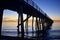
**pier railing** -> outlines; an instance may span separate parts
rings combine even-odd
[[[45,15],[45,12],[42,10],[40,8],[36,3],[31,0],[23,0],[26,2],[30,5],[32,6],[40,12]]]

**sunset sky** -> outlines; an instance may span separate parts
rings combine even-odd
[[[32,0],[45,12],[51,19],[56,20],[60,20],[60,0]],[[14,20],[17,21],[15,20],[19,17],[18,16],[17,12],[9,10],[4,10],[4,17],[3,15],[5,21],[6,20],[11,20],[9,19]],[[24,16],[25,16],[25,15],[24,14]]]
[[[47,15],[53,19],[54,20],[60,20],[60,0],[34,0],[34,1],[43,11],[47,13]]]

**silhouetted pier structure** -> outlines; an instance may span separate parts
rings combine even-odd
[[[24,22],[26,22],[25,25],[26,33],[28,36],[28,20],[32,15],[32,32],[33,34],[34,26],[33,28],[34,20],[35,17],[35,29],[37,34],[39,35],[39,31],[44,30],[46,30],[51,27],[48,26],[52,25],[53,21],[47,14],[36,5],[36,3],[35,3],[31,0],[0,0],[0,33],[1,31],[2,24],[3,14],[3,10],[6,9],[12,10],[18,12],[18,24],[17,28],[19,29],[17,29],[18,33],[18,37],[20,33],[19,28],[20,25],[21,27],[21,37],[24,38]],[[27,17],[24,21],[23,18],[23,14],[26,14],[27,16]],[[1,36],[1,32],[0,34]]]

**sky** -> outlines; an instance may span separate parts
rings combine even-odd
[[[51,19],[56,20],[60,20],[60,0],[32,0],[45,12]],[[18,16],[17,12],[6,9],[5,11],[4,9],[4,16],[3,16],[6,20],[13,19],[14,20],[18,18]]]
[[[54,20],[60,20],[60,0],[33,0],[45,13],[51,18]]]

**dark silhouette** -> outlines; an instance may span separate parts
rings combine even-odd
[[[32,16],[36,18],[36,28],[35,26],[36,30],[37,40],[39,40],[40,37],[41,31],[43,36],[45,35],[43,33],[45,33],[45,31],[49,28],[51,28],[48,26],[52,25],[53,21],[52,19],[48,17],[46,13],[41,10],[32,0],[0,0],[0,37],[1,35],[3,39],[4,38],[8,38],[6,39],[10,40],[8,39],[12,40],[10,39],[19,40],[19,39],[24,40],[24,39],[28,40],[29,38],[24,38],[25,34],[24,36],[24,21],[26,21],[26,25],[28,26],[28,20],[30,16]],[[17,25],[18,30],[17,28],[18,33],[18,37],[14,37],[6,36],[2,36],[1,34],[2,21],[3,17],[2,19],[3,15],[3,11],[4,9],[8,9],[11,10],[19,12],[18,13],[18,27]],[[24,20],[23,19],[23,13],[27,14],[27,18]],[[21,37],[19,37],[19,32],[20,34],[19,30],[19,26],[21,26]],[[47,24],[45,29],[44,23],[48,23]],[[32,31],[33,29],[33,22],[32,23]],[[42,24],[42,30],[40,25],[41,24]],[[31,40],[35,40],[32,38],[29,39]],[[28,27],[26,27],[27,29],[28,29]],[[33,20],[34,20],[33,18],[32,22]],[[39,18],[39,19],[38,20],[38,18]],[[28,33],[27,32],[27,34],[28,34]],[[40,23],[40,22],[41,22],[41,23]],[[28,30],[27,30],[27,31],[28,31]],[[43,32],[42,32],[42,31],[43,31]]]

